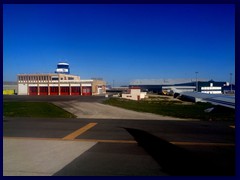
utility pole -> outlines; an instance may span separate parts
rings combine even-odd
[[[232,93],[232,73],[230,73],[230,93]]]
[[[198,78],[197,80],[198,77],[197,76],[198,72],[194,72],[196,73],[196,92],[198,92]]]

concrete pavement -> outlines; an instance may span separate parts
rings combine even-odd
[[[71,113],[77,116],[77,118],[98,119],[129,119],[134,120],[132,119],[143,120],[182,120],[186,121],[186,119],[164,116],[148,113],[138,112],[121,108],[103,104],[95,102],[81,102],[74,100],[73,101],[70,101],[66,102],[62,101],[52,102],[57,106],[58,106]]]
[[[47,140],[39,139],[41,140],[31,139],[7,138],[3,138],[3,175],[6,176],[50,176],[60,170],[65,166],[87,150],[96,144],[96,142],[81,142],[73,141],[51,140]]]
[[[119,143],[113,142],[107,143],[88,141],[80,141],[76,140],[68,141],[60,139],[15,138],[4,138],[4,146],[3,175],[6,176],[142,176],[167,176],[167,174],[161,171],[161,168],[156,161],[135,143]]]

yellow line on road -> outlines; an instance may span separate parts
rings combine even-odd
[[[70,140],[82,142],[95,142],[112,143],[128,143],[132,144],[138,143],[134,140],[113,140],[95,139],[70,139],[52,138],[43,138],[25,137],[7,137],[5,136],[2,138],[7,139],[18,139],[35,140],[48,140],[59,141]],[[176,145],[184,145],[189,146],[187,145],[209,146],[235,146],[235,144],[233,143],[218,143],[200,142],[168,142]]]
[[[102,139],[104,140],[98,139],[74,139],[74,141],[83,141],[92,142],[96,142],[111,143],[138,143],[136,141],[132,140],[106,140]]]
[[[71,140],[75,139],[75,138],[83,133],[96,125],[98,123],[90,123],[85,126],[79,129],[68,135],[61,139],[66,140]]]
[[[72,139],[72,141],[87,142],[97,142],[112,143],[137,143],[136,141],[132,140],[107,140],[101,139],[103,140],[99,139]],[[28,137],[11,137],[5,136],[2,138],[7,139],[18,139],[33,140],[47,140],[60,141],[64,141],[64,139],[60,138],[44,138]],[[71,139],[66,139],[69,140]]]

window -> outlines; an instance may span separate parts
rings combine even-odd
[[[57,68],[66,68],[66,69],[70,66],[66,65],[57,65]]]
[[[68,80],[74,80],[74,78],[72,77],[68,77]]]

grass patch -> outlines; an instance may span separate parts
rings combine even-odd
[[[51,103],[45,102],[3,102],[3,116],[8,117],[35,117],[54,118],[73,118],[76,117],[72,114],[58,107]]]
[[[235,118],[235,110],[233,109],[223,107],[219,106],[215,106],[209,103],[195,103],[191,105],[188,105],[171,101],[166,101],[160,100],[156,102],[156,101],[150,102],[152,101],[146,101],[142,100],[140,101],[136,101],[119,98],[109,98],[102,103],[110,105],[141,112],[147,112],[161,115],[168,116],[183,118],[190,118],[204,120],[234,120]],[[209,108],[214,106],[214,110],[209,113],[203,111],[208,108]]]

